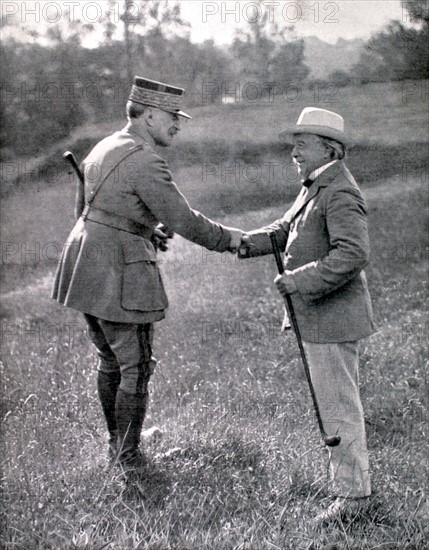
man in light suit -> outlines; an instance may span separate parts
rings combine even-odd
[[[180,109],[185,90],[136,76],[126,108],[128,123],[124,128],[99,142],[83,162],[85,207],[68,238],[56,274],[52,297],[60,303],[84,313],[91,337],[99,354],[98,391],[109,433],[110,457],[118,460],[128,472],[136,472],[145,462],[139,450],[139,440],[148,400],[148,383],[155,364],[152,354],[153,324],[164,318],[168,303],[158,268],[158,260],[153,240],[160,222],[186,239],[217,252],[236,251],[242,234],[239,230],[220,225],[192,209],[174,182],[166,163],[155,151],[156,146],[169,147],[180,128],[180,120],[189,116]]]
[[[363,411],[359,393],[358,366],[358,341],[374,332],[371,303],[364,271],[371,255],[366,219],[367,209],[359,188],[343,161],[347,149],[353,143],[344,130],[344,120],[340,115],[323,109],[305,108],[296,124],[279,133],[281,138],[293,143],[292,156],[302,180],[302,189],[294,203],[284,216],[269,226],[250,232],[244,237],[239,256],[244,258],[273,253],[268,232],[274,231],[281,249],[285,251],[285,273],[276,277],[275,282],[282,296],[289,294],[293,303],[325,429],[330,435],[337,434],[341,437],[341,445],[329,449],[332,493],[337,498],[316,518],[318,522],[327,521],[340,514],[353,503],[371,494],[368,459]],[[284,329],[290,324],[285,316]]]

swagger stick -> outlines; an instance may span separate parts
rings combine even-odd
[[[341,438],[338,436],[328,436],[324,428],[317,400],[311,378],[309,367],[304,349],[300,332],[292,302],[290,295],[286,294],[285,301],[290,320],[294,329],[296,336],[301,356],[313,403],[320,431],[322,435],[324,442],[327,446],[332,447],[339,445]],[[275,233],[270,231],[269,235],[278,270],[279,275],[284,274],[284,267],[281,256]]]
[[[78,180],[76,188],[75,209],[74,211],[76,220],[80,217],[84,208],[84,177],[77,164],[74,156],[72,152],[67,151],[63,154],[63,158],[70,162],[78,177]]]

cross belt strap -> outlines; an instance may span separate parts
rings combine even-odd
[[[146,239],[150,239],[153,234],[153,230],[146,226],[122,216],[93,207],[87,204],[84,209],[81,216],[84,221],[87,220],[130,233],[137,235]]]

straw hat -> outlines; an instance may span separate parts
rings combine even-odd
[[[334,112],[323,109],[311,107],[306,107],[301,113],[296,124],[288,127],[280,132],[279,138],[292,144],[292,139],[293,135],[306,133],[310,134],[314,134],[333,139],[343,144],[347,148],[354,146],[354,140],[345,131],[344,120],[342,116]]]

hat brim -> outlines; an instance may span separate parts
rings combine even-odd
[[[146,102],[139,101],[135,99],[129,99],[129,101],[148,107],[159,109],[165,112],[167,112],[181,116],[188,119],[192,119],[192,117],[188,114],[180,110],[174,110],[156,105],[146,103]]]
[[[176,114],[183,117],[187,119],[192,119],[192,117],[188,114],[180,110],[176,112]]]
[[[341,143],[348,149],[352,148],[355,144],[353,138],[340,131],[325,126],[311,125],[295,125],[286,128],[279,133],[279,139],[288,143],[293,143],[293,136],[297,134],[313,134],[333,139]]]

